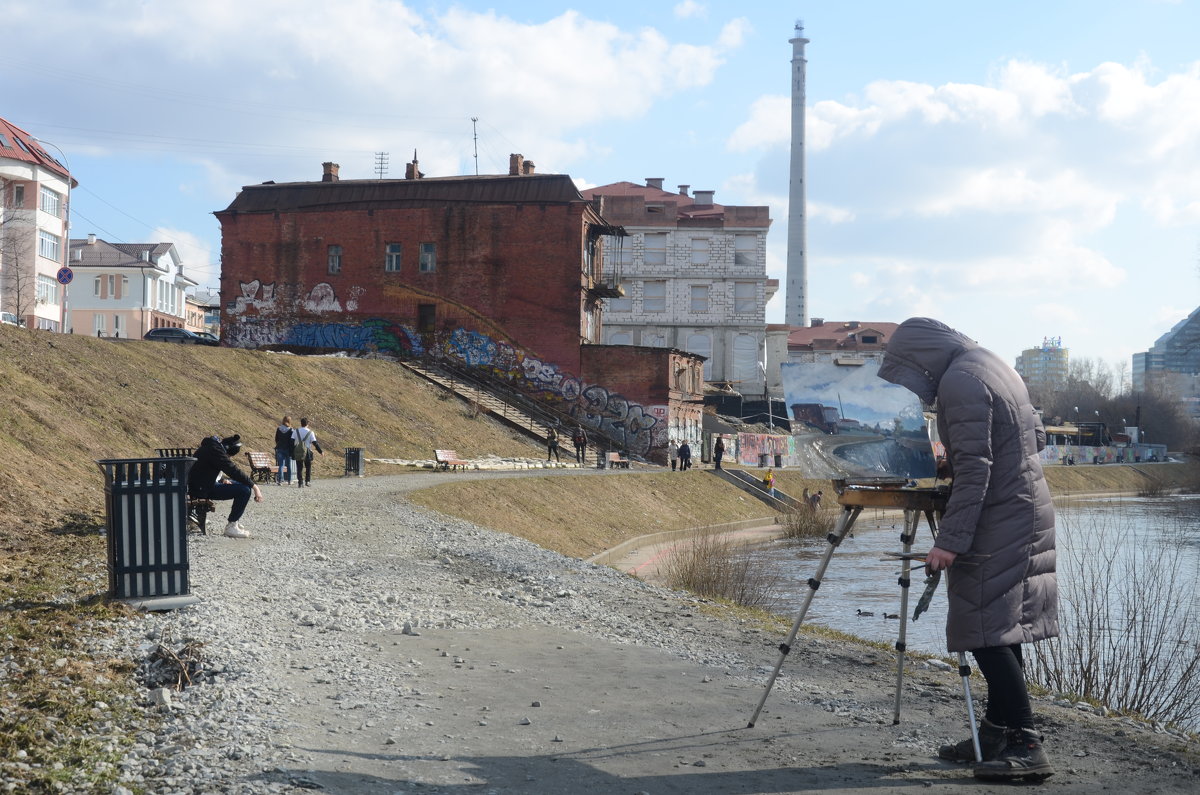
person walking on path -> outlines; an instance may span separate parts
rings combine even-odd
[[[808,504],[811,511],[815,513],[819,511],[821,502],[823,497],[823,491],[819,490],[818,492],[807,497]]]
[[[772,469],[768,469],[763,477],[762,482],[764,488],[770,497],[776,497],[774,485],[775,478]]]
[[[987,684],[987,707],[978,733],[983,760],[974,766],[974,777],[987,780],[1042,779],[1054,773],[1035,725],[1024,674],[1022,645],[1058,635],[1055,530],[1055,513],[1038,454],[1045,447],[1046,433],[1020,376],[1001,358],[950,327],[930,318],[909,318],[890,337],[878,376],[908,389],[935,409],[938,435],[946,450],[945,473],[953,482],[935,542],[925,560],[929,572],[947,571],[948,614],[946,632],[949,652],[971,651]],[[974,761],[971,739],[938,749],[942,759]]]
[[[251,497],[257,502],[262,502],[263,498],[259,487],[231,458],[241,450],[240,435],[234,435],[223,439],[216,435],[204,439],[197,448],[195,455],[196,461],[189,471],[187,489],[190,498],[220,501],[232,500],[224,535],[234,538],[248,538],[252,535],[240,525],[240,520]]]
[[[670,438],[668,445],[668,455],[670,462],[671,470],[676,471],[678,460],[679,444],[674,438]]]
[[[277,469],[276,476],[276,485],[283,485],[285,481],[290,486],[292,475],[293,433],[290,416],[284,415],[275,432],[274,449]]]
[[[311,469],[314,449],[323,456],[323,451],[316,439],[315,433],[309,426],[309,418],[301,418],[299,428],[295,429],[293,436],[294,448],[294,455],[296,462],[296,472],[298,487],[311,485]]]
[[[680,466],[680,471],[685,471],[691,468],[691,449],[689,444],[685,439],[680,446],[678,451]]]
[[[586,433],[582,425],[577,425],[572,437],[575,453],[576,463],[581,465],[585,463],[586,453],[586,448],[588,440]]]
[[[559,451],[559,445],[558,432],[554,426],[549,428],[546,438],[547,450],[547,461],[551,461],[551,455],[553,455],[556,461],[561,462]]]
[[[722,438],[718,436],[714,444],[713,450],[714,462],[714,470],[721,470],[721,463],[725,450],[725,446]]]

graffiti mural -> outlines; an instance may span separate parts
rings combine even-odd
[[[552,363],[541,360],[506,341],[498,341],[485,334],[460,328],[449,332],[420,334],[410,327],[377,317],[358,323],[309,322],[300,324],[270,316],[243,317],[227,326],[226,337],[234,347],[259,347],[275,345],[315,348],[387,352],[402,356],[430,356],[452,360],[466,366],[482,369],[528,394],[551,404],[587,428],[606,434],[628,453],[647,457],[652,449],[666,448],[668,427],[666,406],[646,407],[600,385],[589,384]],[[337,299],[331,286],[322,284],[312,289],[304,306],[314,311],[337,311]],[[241,308],[263,305],[257,295],[262,286],[257,282],[242,284],[243,296],[238,299]]]
[[[241,294],[235,298],[234,306],[227,310],[232,314],[243,314],[247,308],[253,307],[260,312],[271,312],[275,307],[275,283],[265,285],[256,279],[249,282],[240,282],[239,287]],[[261,289],[262,296],[258,297]]]

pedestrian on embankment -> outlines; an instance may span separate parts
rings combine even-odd
[[[285,480],[289,486],[292,478],[293,432],[290,416],[284,415],[275,430],[274,449],[277,472],[275,481],[277,486],[284,484]]]
[[[686,471],[691,468],[691,459],[692,457],[690,445],[685,439],[681,444],[678,451],[680,471]]]
[[[296,471],[298,487],[311,486],[311,470],[314,450],[323,456],[323,451],[318,442],[315,433],[309,426],[309,418],[301,418],[299,428],[295,429],[293,436],[294,442],[294,455],[296,462]]]
[[[718,436],[715,441],[713,449],[714,463],[714,470],[722,470],[721,463],[725,450],[725,446],[722,438]]]
[[[670,462],[671,470],[676,471],[678,460],[679,444],[674,438],[670,438],[668,445],[668,455]]]
[[[936,410],[938,437],[944,445],[951,488],[936,540],[926,558],[929,571],[948,571],[947,647],[950,652],[972,652],[988,685],[987,708],[978,732],[983,761],[975,764],[974,775],[981,779],[1041,779],[1053,773],[1035,725],[1024,674],[1022,645],[1058,635],[1055,530],[1055,513],[1038,454],[1045,446],[1045,431],[1022,379],[1003,359],[946,325],[930,318],[909,318],[890,337],[878,376],[907,388]],[[941,758],[963,761],[975,760],[971,739],[938,749]]]

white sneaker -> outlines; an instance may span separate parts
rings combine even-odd
[[[247,538],[251,537],[251,533],[240,526],[239,522],[229,522],[225,530],[224,535],[228,537],[237,538]]]

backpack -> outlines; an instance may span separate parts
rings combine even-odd
[[[312,436],[311,430],[307,435],[303,434],[306,428],[301,428],[296,431],[297,437],[294,441],[293,448],[293,458],[298,461],[305,460],[310,453]]]

